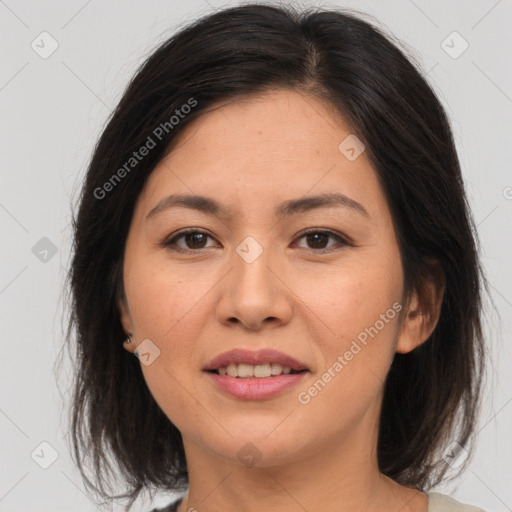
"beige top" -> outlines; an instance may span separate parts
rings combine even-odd
[[[428,494],[428,498],[429,502],[428,508],[428,512],[484,512],[482,509],[462,503],[448,496],[438,493],[433,492]]]
[[[428,512],[485,512],[482,509],[461,503],[450,497],[442,494],[432,492],[434,493],[427,493],[428,499]],[[164,508],[157,509],[153,509],[149,512],[176,512],[177,507],[180,503],[182,498],[176,500]]]

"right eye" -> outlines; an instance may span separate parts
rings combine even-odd
[[[163,242],[160,245],[171,250],[180,251],[196,251],[206,248],[205,244],[208,238],[214,238],[206,232],[195,229],[188,229],[175,234],[174,234]],[[186,247],[180,246],[176,243],[182,239],[185,241]]]

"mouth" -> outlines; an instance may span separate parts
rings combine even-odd
[[[298,361],[292,357],[281,352],[271,349],[264,349],[256,352],[240,349],[236,349],[216,357],[203,369],[210,377],[218,390],[231,397],[246,400],[257,400],[270,399],[275,397],[299,384],[310,370],[305,364]]]
[[[216,356],[203,370],[236,378],[265,378],[287,374],[294,374],[309,370],[307,365],[284,353],[273,349],[263,349],[256,351],[251,351],[243,349],[235,349]]]
[[[227,366],[223,366],[213,370],[207,370],[205,371],[219,375],[242,379],[265,378],[276,377],[282,375],[291,375],[306,372],[306,369],[298,370],[292,369],[290,366],[282,365],[278,363],[268,363],[253,365],[244,363],[236,364],[231,363]]]

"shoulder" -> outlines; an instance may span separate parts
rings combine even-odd
[[[156,508],[153,509],[149,512],[176,512],[177,506],[181,503],[182,499],[183,498],[180,498],[165,507],[156,509]]]
[[[481,509],[470,505],[464,504],[446,495],[438,493],[433,492],[428,494],[428,498],[429,502],[428,508],[428,512],[485,512]]]

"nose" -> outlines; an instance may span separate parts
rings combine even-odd
[[[279,260],[275,252],[262,247],[255,253],[256,248],[250,245],[244,247],[242,243],[238,251],[233,251],[231,272],[220,283],[220,295],[216,308],[217,320],[227,325],[239,324],[249,330],[259,330],[265,328],[282,326],[289,322],[293,313],[293,294],[287,284],[284,269],[284,262]],[[249,250],[244,253],[244,248]]]

